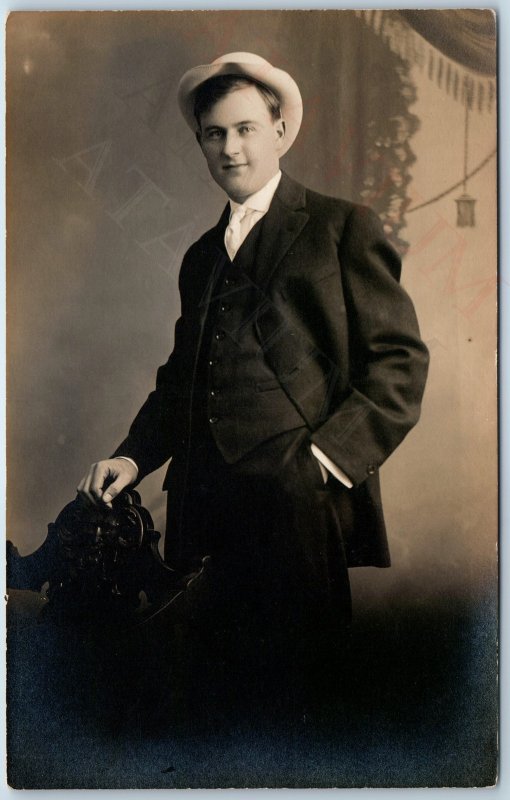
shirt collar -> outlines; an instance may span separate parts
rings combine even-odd
[[[247,198],[242,204],[238,203],[230,198],[230,203],[231,215],[240,207],[257,211],[264,213],[268,210],[282,175],[281,169],[262,187],[262,188]]]

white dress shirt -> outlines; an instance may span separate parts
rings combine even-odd
[[[249,197],[241,204],[230,198],[230,205],[231,209],[229,222],[235,213],[244,210],[244,215],[241,220],[240,225],[240,234],[237,242],[237,246],[232,249],[227,243],[228,238],[226,231],[225,238],[225,243],[232,261],[237,251],[250,231],[259,220],[267,213],[275,192],[280,181],[282,174],[280,170],[268,182],[265,186]]]
[[[225,243],[229,256],[232,261],[244,240],[255,224],[267,213],[282,175],[280,169],[262,188],[245,200],[242,204],[230,199],[231,210],[229,224],[236,212],[241,218],[239,225],[235,222],[235,231],[225,231]],[[328,480],[328,472],[330,473],[348,488],[352,488],[353,484],[347,475],[324,454],[322,450],[312,443],[311,448],[313,455],[318,459],[324,483]],[[136,463],[128,457],[118,456],[129,461],[138,469]]]

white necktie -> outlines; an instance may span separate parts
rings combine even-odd
[[[225,232],[225,245],[231,261],[233,260],[241,243],[241,222],[249,210],[240,205],[233,213]]]

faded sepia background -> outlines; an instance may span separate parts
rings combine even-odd
[[[473,50],[449,48],[445,16],[444,38],[427,39],[399,12],[255,12],[16,13],[8,20],[8,537],[25,554],[43,542],[47,525],[74,496],[76,486],[90,463],[112,453],[154,382],[156,368],[169,356],[179,304],[176,278],[185,249],[218,219],[226,199],[209,176],[203,158],[175,103],[176,88],[183,71],[230,51],[253,51],[293,74],[304,99],[304,123],[298,139],[281,165],[292,177],[317,191],[369,204],[381,215],[390,238],[404,255],[403,283],[414,300],[423,336],[431,352],[431,369],[420,423],[380,471],[393,565],[390,570],[360,569],[352,572],[354,611],[393,625],[427,611],[444,640],[457,637],[461,619],[462,654],[450,666],[467,698],[483,695],[488,700],[471,723],[473,752],[489,752],[493,742],[497,513],[496,317],[497,224],[495,75],[490,55],[476,49],[475,25],[471,30]],[[470,108],[467,123],[467,170],[482,166],[467,182],[466,192],[475,199],[475,226],[458,228],[456,200],[465,190],[462,185],[431,203],[427,203],[463,180],[466,152],[466,100]],[[161,470],[141,483],[142,500],[154,516],[157,530],[165,529]],[[479,19],[490,48],[491,13]],[[480,668],[487,684],[472,677]]]

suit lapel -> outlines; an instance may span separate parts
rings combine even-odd
[[[305,201],[305,188],[283,173],[269,209],[262,221],[262,228],[251,278],[259,288],[265,289],[279,264],[309,219],[309,214],[304,211]]]
[[[199,319],[202,332],[216,285],[228,259],[229,261],[223,242],[225,229],[228,223],[230,208],[228,203],[224,209],[217,224],[203,235],[200,251],[200,267],[197,271],[196,279],[198,283],[199,307]]]
[[[219,249],[224,251],[224,240],[225,230],[229,222],[230,210],[230,204],[227,203],[216,226],[211,229],[207,234],[207,241],[209,245],[213,245]]]

